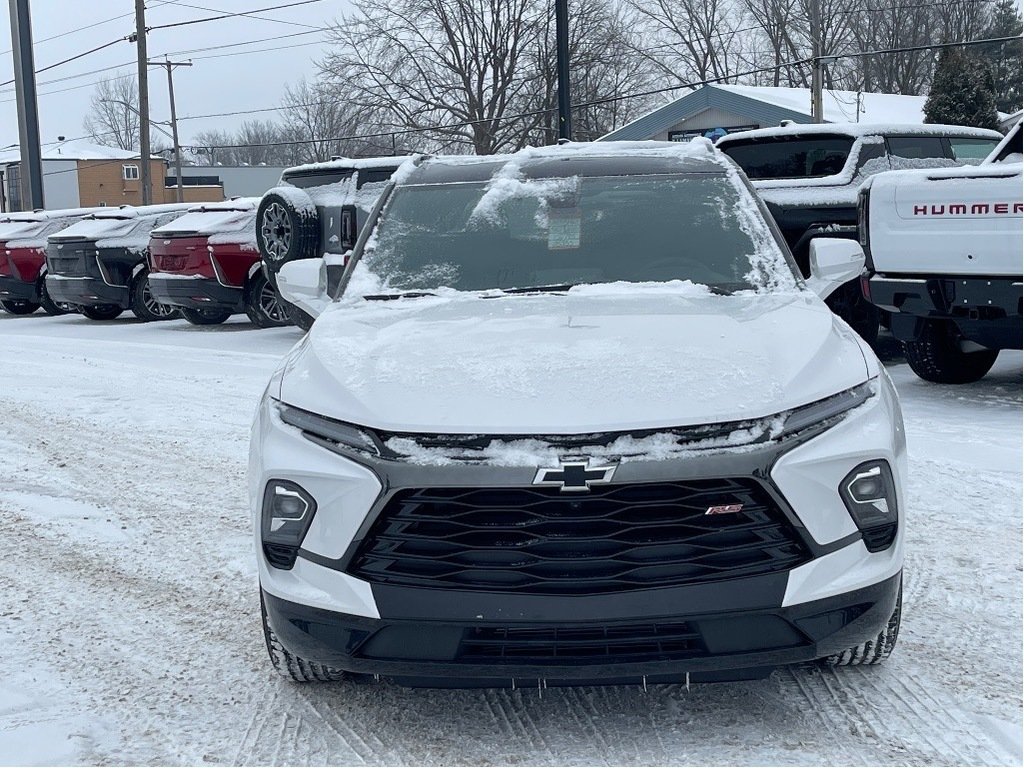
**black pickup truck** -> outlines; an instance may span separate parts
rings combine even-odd
[[[742,168],[765,203],[785,237],[805,277],[809,275],[808,251],[811,238],[823,237],[857,238],[857,202],[860,185],[874,174],[891,170],[961,166],[981,163],[1003,137],[996,131],[944,125],[888,125],[851,123],[847,124],[796,124],[729,134],[716,144]],[[853,280],[835,292],[826,303],[870,343],[876,340],[882,315],[862,294],[858,282]]]

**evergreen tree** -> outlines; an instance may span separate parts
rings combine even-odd
[[[998,125],[993,78],[991,71],[984,63],[955,48],[946,48],[940,53],[924,110],[926,123],[957,125],[995,129]]]
[[[1022,42],[1019,40],[981,47],[979,55],[986,61],[992,70],[996,99],[996,109],[1008,113],[1021,109],[1022,104],[1022,79],[1024,75],[1022,64]],[[1022,18],[1014,0],[998,0],[992,9],[988,25],[981,37],[990,38],[1020,36],[1022,32]]]

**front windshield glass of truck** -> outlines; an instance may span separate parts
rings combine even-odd
[[[781,137],[730,142],[721,146],[722,151],[733,159],[751,180],[768,179],[792,179],[825,177],[840,174],[845,166],[854,141],[851,137],[833,136],[790,138]]]
[[[399,187],[389,204],[363,262],[391,293],[448,288],[465,291],[532,288],[615,282],[659,282],[687,280],[726,292],[759,287],[753,263],[765,248],[776,249],[777,260],[785,265],[752,198],[718,172],[675,176],[580,177],[520,180],[505,183],[469,182]]]

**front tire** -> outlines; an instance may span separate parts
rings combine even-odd
[[[138,319],[145,322],[154,321],[168,320],[178,316],[178,309],[174,306],[160,303],[156,301],[151,292],[148,279],[149,275],[149,268],[143,268],[134,279],[130,295],[130,309]]]
[[[183,308],[178,309],[184,318],[191,324],[198,326],[208,326],[222,324],[233,314],[233,310],[227,309]]]
[[[875,637],[847,650],[824,659],[825,664],[831,666],[861,666],[882,664],[890,656],[897,642],[901,620],[902,604],[902,583],[901,583],[894,610],[883,630]]]
[[[263,632],[268,653],[272,664],[278,673],[284,677],[294,682],[304,683],[313,682],[332,682],[339,681],[345,678],[345,672],[328,667],[318,663],[305,660],[292,654],[282,645],[270,626],[264,600],[261,592],[261,609]]]
[[[90,320],[99,321],[108,321],[116,318],[122,314],[122,308],[114,304],[106,304],[104,305],[84,306],[80,307],[81,313]]]
[[[24,300],[1,300],[0,305],[9,313],[15,315],[26,315],[34,313],[40,306],[40,304]]]
[[[262,270],[257,270],[252,276],[248,284],[245,296],[245,311],[251,322],[259,328],[282,327],[288,325],[288,317],[283,302],[275,289]]]
[[[994,364],[998,355],[998,350],[985,350],[965,352],[960,347],[962,335],[953,321],[927,321],[920,337],[916,341],[902,342],[903,350],[908,363],[917,376],[927,381],[948,384],[961,384],[975,382],[984,377]]]

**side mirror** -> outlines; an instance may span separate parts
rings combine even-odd
[[[326,309],[330,302],[327,287],[326,265],[323,259],[301,259],[285,263],[277,274],[277,284],[278,292],[285,301],[301,308],[313,317],[317,317]]]
[[[820,298],[825,299],[843,284],[860,276],[865,266],[865,255],[858,241],[841,238],[815,238],[810,241],[809,256],[811,277],[805,282]]]

